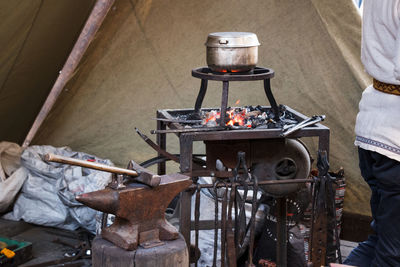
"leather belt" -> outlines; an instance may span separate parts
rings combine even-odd
[[[375,79],[373,79],[373,87],[377,90],[385,93],[397,95],[400,95],[400,85],[390,84],[379,81]]]

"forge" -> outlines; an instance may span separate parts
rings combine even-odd
[[[157,110],[157,129],[151,132],[156,135],[160,156],[166,156],[161,152],[167,150],[167,134],[175,134],[179,140],[180,149],[179,158],[172,159],[179,162],[181,172],[191,177],[195,184],[192,188],[181,193],[180,200],[179,229],[189,247],[191,243],[191,231],[195,231],[195,252],[198,246],[198,230],[221,229],[222,240],[221,265],[228,261],[228,266],[237,266],[227,259],[237,256],[237,248],[242,245],[237,235],[250,234],[250,239],[254,242],[254,218],[256,210],[253,210],[250,224],[245,232],[237,222],[232,222],[232,216],[226,214],[234,204],[243,208],[245,200],[239,200],[237,189],[253,190],[253,196],[258,191],[276,198],[278,207],[277,222],[277,266],[287,266],[287,201],[286,197],[306,184],[314,184],[310,174],[311,166],[311,157],[307,148],[300,140],[301,138],[316,137],[318,141],[318,150],[328,161],[330,129],[319,123],[326,117],[322,116],[308,117],[285,105],[278,105],[272,92],[270,79],[274,77],[274,72],[271,68],[258,67],[246,72],[215,72],[207,67],[192,69],[192,76],[201,80],[200,89],[193,109],[167,109]],[[192,195],[194,191],[199,192],[200,188],[225,187],[230,192],[237,192],[223,201],[222,219],[210,227],[210,222],[203,222],[198,218],[200,212],[196,197],[195,210],[195,221],[191,220],[192,204]],[[251,87],[251,81],[263,80],[265,95],[270,105],[260,105],[241,107],[227,107],[230,82],[247,82]],[[309,261],[315,264],[325,263],[327,252],[325,248],[328,241],[327,231],[318,229],[327,229],[328,223],[323,211],[312,210]],[[222,82],[221,106],[217,108],[201,108],[209,81]],[[193,144],[200,141],[204,143],[206,152],[205,163],[200,165],[193,160]],[[204,185],[196,184],[199,176],[211,176],[214,184]],[[158,174],[166,173],[166,163],[161,161],[158,165]],[[250,244],[248,261],[252,262],[253,244]],[[192,252],[191,261],[195,263],[199,256]],[[229,239],[230,231],[235,228],[234,239]],[[241,211],[235,213],[234,218],[240,218]],[[253,199],[252,206],[257,207],[257,199]],[[224,169],[218,168],[218,160],[222,163]],[[232,228],[232,223],[237,227]],[[214,252],[214,258],[218,257]]]

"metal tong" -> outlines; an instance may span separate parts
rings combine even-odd
[[[307,126],[309,126],[315,124],[324,120],[326,116],[324,115],[315,115],[311,117],[307,119],[306,119],[301,122],[297,124],[292,125],[283,128],[283,132],[280,135],[280,136],[285,137],[292,133],[301,129]]]

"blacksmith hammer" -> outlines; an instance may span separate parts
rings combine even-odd
[[[50,153],[44,156],[45,161],[55,162],[72,165],[84,167],[113,173],[113,180],[110,186],[117,188],[121,188],[125,187],[123,184],[123,176],[132,177],[136,181],[150,186],[155,187],[159,185],[162,178],[158,175],[153,174],[148,170],[131,161],[127,169],[111,166],[99,163],[93,162],[72,158],[57,155]]]

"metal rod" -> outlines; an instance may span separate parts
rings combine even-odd
[[[227,226],[226,231],[227,253],[227,258],[228,266],[231,267],[236,267],[237,265],[236,258],[237,260],[236,253],[235,239],[234,236],[235,236],[233,228],[234,223],[232,221],[232,209],[234,206],[234,202],[236,202],[236,186],[234,183],[233,185],[230,192],[228,210]],[[236,219],[238,217],[235,217],[235,221]]]
[[[180,163],[180,161],[179,157],[175,155],[168,152],[155,143],[145,135],[142,133],[136,128],[135,129],[136,131],[141,138],[160,155],[164,156],[164,157],[169,159],[175,162]],[[195,162],[193,162],[193,165],[195,165],[201,169],[202,167],[203,166]]]
[[[201,80],[201,85],[198,96],[197,97],[195,104],[195,113],[199,113],[201,108],[204,97],[206,93],[208,84],[208,80],[204,79]]]
[[[117,174],[121,174],[128,175],[133,177],[137,177],[138,173],[135,171],[127,169],[111,166],[110,166],[103,164],[92,162],[61,156],[50,153],[44,156],[45,161],[55,162],[72,165],[84,167],[113,173]]]
[[[277,203],[277,257],[277,266],[282,267],[286,267],[287,265],[287,217],[286,219],[287,213],[287,207],[286,198],[282,197],[284,198],[278,198],[276,199]]]
[[[198,170],[192,170],[192,172],[182,174],[193,177],[206,176],[216,177],[221,178],[229,178],[233,176],[233,175],[232,171],[220,171],[206,169],[202,169]],[[204,162],[199,162],[195,165],[203,166],[207,163]]]
[[[198,252],[199,246],[199,228],[200,210],[200,196],[201,188],[197,186],[197,188],[195,202],[195,244],[194,258],[195,260],[195,267],[199,266],[198,265],[198,257],[200,256]]]
[[[302,183],[313,183],[316,181],[309,179],[298,179],[294,180],[278,180],[260,181],[258,182],[258,186],[262,185],[279,184],[283,184]],[[212,188],[215,186],[212,184],[200,184],[200,187],[203,188]],[[234,182],[236,183],[226,183],[227,186],[232,187],[233,185],[238,186],[239,186],[242,184]],[[192,185],[188,188],[190,189],[194,189],[197,188],[197,185]],[[250,182],[246,184],[249,186],[253,186],[254,184],[254,182]],[[223,185],[217,184],[216,187],[223,187],[226,185]]]
[[[35,120],[23,143],[22,147],[27,148],[33,139],[45,119],[55,103],[59,95],[68,81],[71,79],[76,69],[89,45],[92,41],[96,33],[100,27],[109,10],[114,2],[114,0],[97,0],[76,42],[63,67],[45,102],[42,107]]]
[[[218,221],[219,221],[218,217],[219,213],[218,206],[218,194],[216,185],[218,184],[218,181],[217,181],[213,184],[215,197],[214,204],[215,204],[214,211],[215,222],[214,231],[214,237],[213,264],[213,265],[211,266],[216,267],[218,247],[218,230],[219,232],[218,225]]]
[[[225,190],[222,202],[221,217],[221,266],[227,266],[225,265],[226,253],[226,230],[227,214],[228,194],[229,189],[227,185],[226,187],[226,183],[224,183],[225,189]]]
[[[225,128],[223,127],[205,127],[203,128],[189,128],[175,129],[157,130],[151,130],[150,133],[153,134],[172,133],[178,133],[197,132],[201,132],[218,131],[225,130]]]
[[[315,226],[315,221],[314,223],[315,216],[314,211],[316,206],[317,194],[317,188],[318,182],[314,183],[313,183],[311,187],[312,205],[311,209],[311,211],[312,209],[310,223],[311,221],[310,234],[308,251],[309,259],[308,257],[308,261],[312,266],[313,255],[313,251],[312,249],[314,241],[313,241],[315,233],[314,234]]]
[[[322,121],[325,119],[325,115],[317,115],[301,122],[286,130],[282,133],[281,134],[282,137],[285,137],[292,133],[297,131],[305,127],[310,126],[317,123]]]
[[[279,119],[279,109],[275,99],[272,92],[270,84],[270,79],[265,79],[264,82],[264,89],[267,97],[270,103],[275,116],[274,120],[275,119],[277,122]]]
[[[156,142],[159,147],[164,150],[166,150],[166,142],[167,142],[166,138],[166,134],[157,134],[156,137]],[[166,162],[161,162],[157,164],[157,173],[160,175],[166,174]],[[157,121],[157,130],[166,130],[166,124],[162,121]],[[157,111],[157,117],[163,116],[161,115],[163,114],[159,111]],[[161,153],[158,152],[158,156],[161,156]]]
[[[229,82],[227,81],[223,81],[223,87],[221,104],[220,117],[220,124],[218,124],[222,127],[225,126],[226,122],[225,122],[227,106],[228,102],[229,86]]]
[[[254,248],[255,230],[255,217],[259,206],[257,202],[258,184],[258,179],[255,175],[254,177],[253,194],[252,207],[251,218],[249,223],[250,231],[249,251],[248,252],[248,264],[247,266],[251,267],[255,266],[253,263],[253,252]]]
[[[191,124],[200,123],[204,120],[189,120],[181,119],[177,119],[171,118],[173,119],[165,118],[154,118],[154,120],[167,122],[176,123],[184,123]]]
[[[157,151],[159,155],[161,155],[178,163],[180,162],[179,157],[175,156],[176,155],[171,154],[163,149],[158,145],[155,143],[145,135],[142,133],[136,128],[135,129],[135,130],[142,139],[150,146],[155,150]]]

